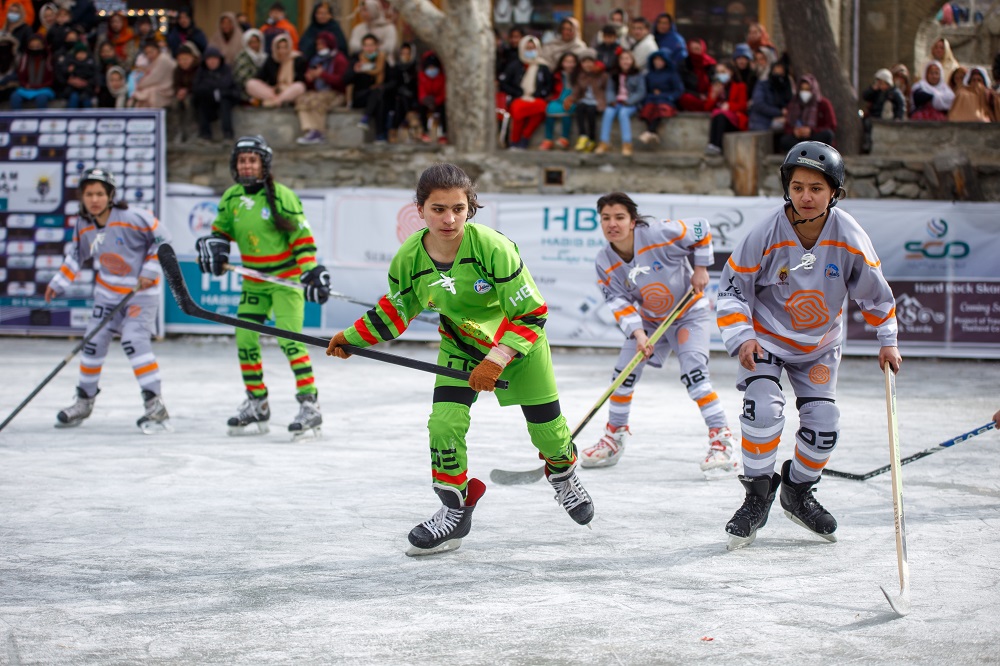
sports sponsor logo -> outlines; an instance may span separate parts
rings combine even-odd
[[[699,221],[694,222],[692,226],[695,240],[700,240],[704,238],[705,234],[705,226],[702,220],[697,220]]]
[[[904,247],[907,253],[904,258],[908,260],[947,259],[961,259],[969,255],[971,251],[969,244],[961,240],[945,241],[945,237],[949,231],[949,225],[945,219],[931,219],[926,226],[926,231],[931,240],[927,241],[912,240],[904,243]]]
[[[822,364],[818,364],[809,369],[808,377],[813,384],[822,385],[827,384],[831,378],[831,373],[828,366]]]
[[[480,294],[484,294],[490,291],[493,287],[492,285],[483,279],[478,279],[474,284],[474,290]]]
[[[827,324],[830,318],[823,293],[815,290],[800,290],[792,294],[785,304],[784,308],[790,317],[792,326],[795,330],[806,330],[818,328]]]
[[[656,318],[663,318],[672,308],[675,300],[673,295],[667,287],[660,282],[645,285],[640,290],[642,297],[642,311],[648,316]]]
[[[780,267],[777,276],[779,285],[787,285],[787,282],[789,274],[789,270],[787,266]]]
[[[836,279],[840,277],[840,271],[839,267],[835,264],[831,263],[826,266],[825,270],[824,275],[827,279],[832,280]]]

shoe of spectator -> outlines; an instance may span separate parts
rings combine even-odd
[[[585,152],[587,149],[590,140],[585,136],[580,136],[577,141],[574,149],[578,152]]]
[[[374,144],[379,145],[384,145],[388,143],[387,138],[385,135],[377,135],[374,141]]]
[[[633,156],[633,147],[632,143],[622,143],[622,156]]]
[[[429,134],[423,134],[420,138],[423,143],[431,143],[432,140]]]
[[[651,143],[659,143],[659,136],[655,133],[647,130],[640,135],[639,139],[642,143],[647,145]]]
[[[542,151],[548,151],[552,149],[554,144],[552,140],[545,139],[540,145],[538,149]]]
[[[717,156],[722,154],[722,149],[718,146],[710,143],[705,146],[705,155],[710,156]]]
[[[312,145],[322,143],[326,140],[324,136],[319,130],[309,130],[306,134],[296,140],[299,145]]]
[[[368,119],[367,115],[363,115],[357,124],[357,127],[363,130],[367,130],[369,126]]]
[[[609,144],[602,141],[596,147],[594,153],[599,155],[607,153],[610,147]]]
[[[447,142],[447,137],[444,135],[442,135],[438,137],[437,141],[439,145],[447,145],[448,141]]]
[[[389,129],[388,132],[388,142],[392,144],[397,143],[398,137],[398,131],[395,129]]]
[[[557,148],[561,150],[565,150],[569,148],[570,142],[565,137],[561,137],[556,140],[555,144]]]
[[[590,153],[594,152],[597,144],[593,139],[588,139],[587,144],[584,152]]]

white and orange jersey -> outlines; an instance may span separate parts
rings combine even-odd
[[[838,208],[832,209],[820,235],[811,250],[806,250],[800,243],[782,207],[758,225],[739,243],[722,271],[717,302],[717,321],[729,354],[736,356],[743,342],[756,338],[761,347],[785,360],[811,361],[842,342],[843,308],[848,295],[858,303],[867,322],[876,328],[881,346],[895,346],[897,335],[894,296],[880,269],[880,262],[868,236],[852,216]]]
[[[632,261],[625,263],[609,243],[600,251],[596,259],[598,285],[618,324],[628,338],[634,331],[643,327],[644,320],[654,329],[672,310],[676,302],[688,291],[693,270],[691,260],[695,266],[710,266],[714,260],[710,223],[704,217],[684,220],[670,220],[651,222],[647,225],[637,224],[634,229],[634,255]],[[707,299],[698,299],[687,313],[709,308]]]
[[[49,284],[57,294],[62,294],[76,277],[82,265],[92,258],[95,275],[95,299],[102,301],[116,301],[136,287],[140,277],[154,279],[155,285],[142,293],[152,295],[159,293],[162,278],[157,253],[160,244],[169,240],[165,229],[150,211],[131,209],[124,210],[113,208],[104,228],[81,216],[77,219],[75,231],[62,265]]]

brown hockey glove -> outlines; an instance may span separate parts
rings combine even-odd
[[[331,339],[326,352],[328,356],[335,356],[342,359],[348,359],[351,355],[343,347],[349,344],[343,331],[339,332]]]
[[[469,386],[476,391],[494,391],[496,382],[506,366],[513,358],[497,347],[493,347],[481,363],[474,368],[469,377]]]

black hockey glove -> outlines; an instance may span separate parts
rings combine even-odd
[[[196,243],[196,248],[198,252],[198,263],[200,270],[204,273],[210,273],[218,277],[225,273],[225,267],[229,259],[230,241],[220,237],[210,235],[199,238]]]
[[[301,276],[300,280],[305,286],[305,296],[308,301],[321,304],[325,304],[329,298],[331,281],[330,275],[326,268],[322,265],[318,265]]]

